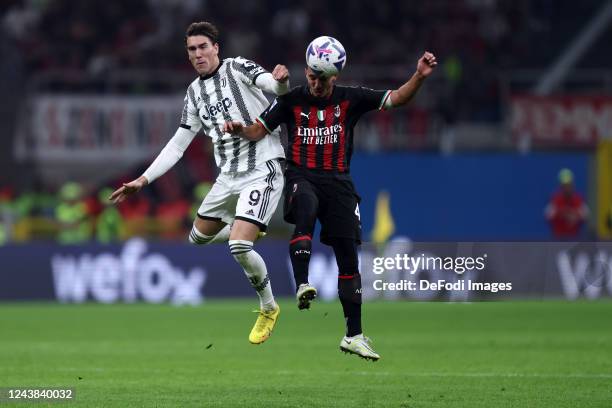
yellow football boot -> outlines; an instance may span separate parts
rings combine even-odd
[[[249,341],[253,344],[260,344],[269,338],[273,330],[277,320],[280,313],[280,306],[277,305],[275,310],[270,311],[266,311],[262,310],[256,311],[259,315],[252,330],[251,331],[249,337]]]

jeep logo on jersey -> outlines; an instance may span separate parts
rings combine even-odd
[[[205,113],[202,114],[202,119],[206,120],[210,120],[211,118],[215,116],[222,111],[227,113],[232,105],[232,101],[227,97],[226,97],[219,101],[215,104],[209,105],[205,105],[203,109]]]

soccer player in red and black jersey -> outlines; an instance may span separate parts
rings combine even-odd
[[[426,51],[418,61],[416,71],[406,83],[394,90],[374,90],[362,87],[349,87],[336,85],[337,75],[327,76],[319,74],[307,66],[305,70],[307,85],[295,88],[285,95],[277,97],[271,105],[258,117],[257,122],[250,126],[235,122],[226,122],[224,130],[254,141],[260,140],[283,123],[287,126],[288,134],[287,168],[285,174],[285,221],[296,225],[290,244],[290,255],[297,288],[298,307],[302,309],[309,308],[311,302],[316,296],[316,290],[308,282],[308,268],[311,252],[311,239],[317,217],[321,225],[320,241],[333,248],[339,269],[338,290],[347,326],[346,334],[340,345],[341,350],[375,361],[381,357],[372,349],[369,339],[362,334],[361,321],[361,280],[358,268],[358,246],[361,242],[361,230],[358,204],[360,200],[350,176],[350,161],[353,150],[353,134],[356,123],[367,112],[401,106],[410,101],[437,64],[435,56]]]

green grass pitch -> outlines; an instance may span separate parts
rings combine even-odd
[[[364,305],[364,329],[383,359],[375,363],[341,353],[338,348],[343,329],[340,304],[316,302],[312,310],[299,312],[292,301],[283,301],[280,319],[273,336],[261,346],[249,345],[247,336],[256,316],[252,311],[254,300],[210,301],[199,307],[179,307],[148,305],[114,305],[0,304],[0,387],[75,387],[75,401],[68,403],[15,403],[0,402],[0,406],[143,407],[435,407],[612,407],[612,301],[584,302],[542,301],[517,302],[449,303],[375,302]]]

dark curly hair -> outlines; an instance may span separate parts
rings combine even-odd
[[[209,22],[195,22],[190,24],[186,31],[185,38],[185,42],[188,37],[201,35],[205,36],[209,38],[213,44],[218,43],[219,35],[219,31],[215,25]]]

